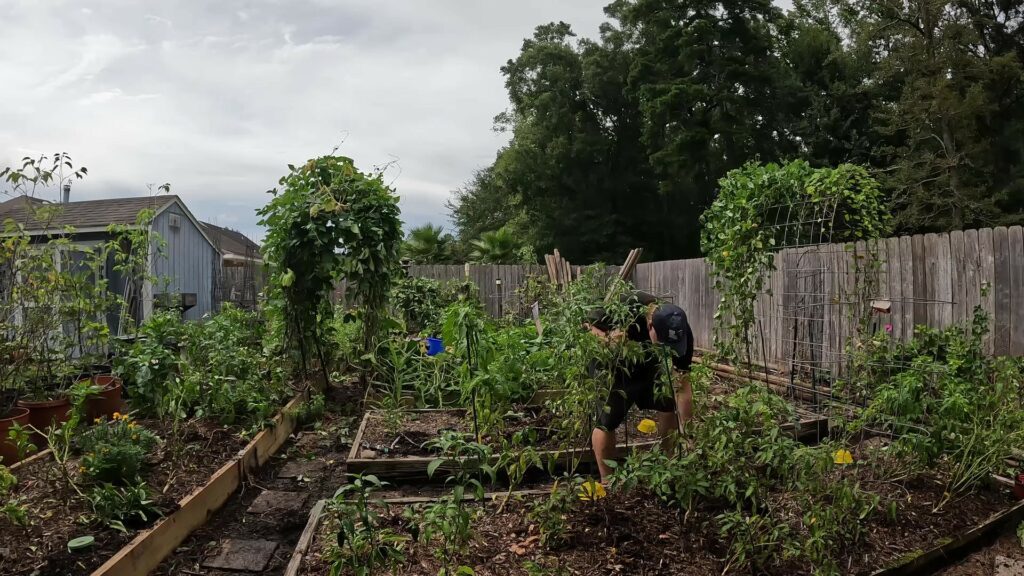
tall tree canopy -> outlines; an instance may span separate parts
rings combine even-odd
[[[541,25],[503,69],[511,107],[496,118],[496,126],[511,133],[511,142],[450,201],[449,207],[462,244],[502,227],[544,252],[556,247],[572,261],[620,260],[630,247],[643,246],[650,258],[677,258],[698,255],[699,217],[715,198],[720,177],[749,160],[778,161],[802,158],[815,167],[854,163],[870,168],[882,185],[900,233],[1013,223],[1024,221],[1024,0],[799,0],[787,14],[767,0],[616,0],[604,9],[609,19],[596,39],[578,39],[566,22]]]

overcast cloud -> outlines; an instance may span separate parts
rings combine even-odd
[[[0,67],[0,165],[8,165],[27,155],[65,150],[91,174],[73,187],[73,200],[147,194],[146,183],[169,183],[198,217],[261,237],[254,210],[263,205],[287,165],[330,152],[336,146],[363,168],[395,162],[388,174],[399,194],[406,226],[446,220],[445,202],[451,190],[468,180],[474,169],[488,165],[507,137],[492,131],[492,118],[508,106],[499,66],[518,53],[522,41],[538,24],[564,19],[581,35],[596,36],[605,1],[559,0],[480,1],[476,0],[307,0],[299,1],[177,0],[173,2],[0,0],[0,20],[5,24]]]

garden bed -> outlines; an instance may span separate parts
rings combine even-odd
[[[461,550],[458,562],[472,568],[477,576],[528,575],[527,562],[548,568],[550,573],[616,575],[627,574],[715,576],[734,572],[726,569],[727,548],[717,533],[716,516],[721,512],[710,502],[701,503],[688,514],[667,507],[648,494],[612,491],[608,497],[595,502],[579,502],[563,519],[567,534],[561,546],[542,546],[538,523],[529,516],[533,503],[545,496],[529,495],[513,499],[499,513],[496,502],[470,505],[483,508],[473,527],[473,538]],[[895,489],[903,493],[892,500],[898,503],[899,515],[893,523],[881,512],[872,517],[861,543],[837,553],[844,574],[911,574],[918,558],[952,553],[953,545],[960,542],[964,534],[987,529],[992,522],[1022,509],[1001,492],[981,492],[949,504],[940,514],[932,513],[933,504],[942,496],[942,487],[925,476]],[[331,573],[327,556],[336,538],[337,524],[329,513],[310,529],[315,533],[295,574],[306,576],[322,576]],[[440,566],[434,553],[436,543],[407,544],[405,563],[394,574],[424,576],[437,574]],[[408,504],[392,499],[387,509],[379,509],[384,516],[383,524],[400,533],[407,524],[401,515]],[[775,575],[809,573],[812,567],[791,565],[770,573]]]
[[[202,419],[182,423],[175,434],[170,423],[155,420],[137,422],[163,439],[140,476],[149,487],[153,502],[163,515],[143,523],[128,525],[125,532],[87,522],[92,510],[84,499],[75,495],[72,488],[59,478],[52,457],[39,457],[14,470],[20,481],[13,494],[28,510],[30,525],[22,527],[0,519],[0,573],[13,576],[86,574],[119,575],[146,574],[231,494],[237,487],[244,474],[261,464],[284,442],[294,425],[294,417],[287,413],[299,405],[299,397],[275,418],[274,425],[247,443],[240,428],[222,426]],[[83,551],[69,552],[68,540],[86,535],[95,537],[95,544]],[[79,460],[76,456],[67,462],[68,473],[75,479],[79,476]]]
[[[427,478],[427,466],[440,456],[425,444],[448,430],[473,436],[473,419],[466,409],[421,409],[396,412],[375,410],[367,411],[354,439],[348,460],[348,471],[353,474],[366,473],[388,478]],[[536,440],[530,444],[539,450],[545,462],[553,461],[557,468],[593,463],[594,459],[588,436],[569,448],[562,446],[554,435],[556,423],[552,421],[551,413],[538,406],[525,406],[508,414],[501,438],[483,437],[482,442],[498,450],[503,438],[510,438],[517,432],[532,429],[536,431]],[[636,449],[648,449],[660,443],[655,435],[638,432],[636,428],[642,419],[655,417],[655,412],[631,409],[617,436],[617,457],[621,457]],[[827,435],[828,418],[797,408],[797,421],[783,423],[781,427],[803,441],[814,442]],[[729,392],[728,384],[708,396],[708,409],[714,409],[721,395]],[[450,467],[445,463],[440,469],[446,470]]]
[[[99,566],[128,542],[133,535],[102,527],[81,525],[80,520],[93,512],[59,477],[52,458],[42,458],[15,470],[19,483],[13,495],[27,507],[31,524],[25,527],[5,524],[0,533],[0,549],[10,550],[10,555],[0,555],[0,573],[19,575],[39,570],[41,574],[70,574],[87,572]],[[170,429],[171,425],[157,421],[139,421],[140,425],[154,432],[163,440],[141,477],[154,490],[153,501],[166,517],[178,509],[178,502],[198,487],[203,485],[218,468],[237,454],[246,445],[237,430],[203,421],[188,422],[176,437]],[[93,535],[96,540],[94,546],[82,552],[68,553],[67,541],[82,535]],[[69,474],[78,477],[78,458],[68,462]]]

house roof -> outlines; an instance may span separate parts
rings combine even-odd
[[[225,256],[229,253],[244,258],[250,258],[254,260],[261,260],[261,250],[259,245],[240,232],[205,222],[200,222],[201,225],[206,233]]]
[[[16,197],[0,204],[0,222],[11,219],[24,225],[27,230],[60,230],[67,226],[80,230],[105,228],[111,224],[136,225],[138,215],[142,210],[151,209],[158,212],[175,202],[181,202],[174,194],[149,197],[133,197],[72,202],[65,204],[55,204],[24,196]],[[54,212],[46,217],[48,221],[39,221],[34,212],[44,206],[54,206]]]

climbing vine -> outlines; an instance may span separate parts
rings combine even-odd
[[[299,167],[289,166],[290,172],[279,181],[282,191],[272,190],[274,197],[259,213],[268,231],[264,244],[265,256],[271,267],[271,305],[282,312],[285,334],[283,346],[307,368],[310,357],[317,354],[324,370],[329,359],[322,344],[329,338],[333,318],[332,293],[339,279],[347,280],[349,294],[363,306],[363,351],[372,349],[394,270],[398,263],[402,234],[396,195],[384,184],[381,173],[365,174],[356,169],[351,159],[339,156],[325,156],[310,161]]]
[[[749,343],[748,336],[755,320],[754,308],[757,294],[763,291],[768,274],[775,269],[773,252],[784,247],[795,237],[814,238],[829,242],[839,242],[880,238],[887,228],[889,220],[877,182],[862,167],[846,164],[833,168],[813,168],[803,160],[780,164],[750,163],[731,171],[721,180],[718,198],[702,216],[701,244],[721,298],[716,314],[716,348],[726,359],[737,360]],[[816,215],[805,221],[791,218],[794,213]]]

